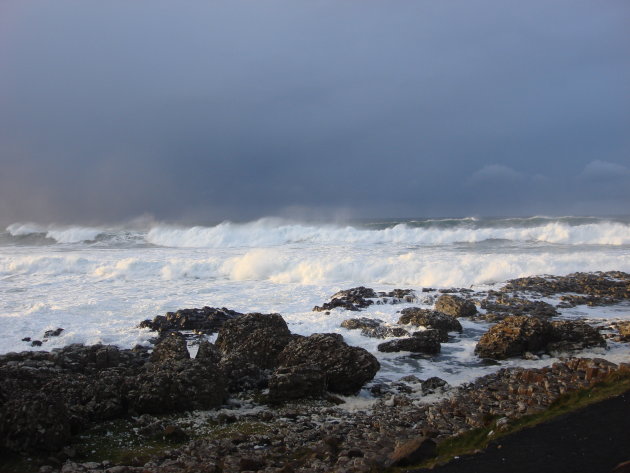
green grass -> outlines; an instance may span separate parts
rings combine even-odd
[[[474,429],[460,435],[446,439],[438,444],[437,451],[437,457],[415,466],[413,468],[429,468],[446,463],[455,457],[474,453],[486,448],[490,442],[525,428],[529,428],[562,415],[579,409],[589,405],[630,391],[630,372],[625,371],[613,373],[600,382],[588,388],[570,392],[561,396],[545,410],[510,421],[505,430],[499,432],[496,428],[496,418],[488,419],[488,423],[483,427]],[[409,468],[393,468],[386,471],[392,472],[403,472]]]

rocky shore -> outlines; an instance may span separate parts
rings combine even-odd
[[[395,325],[370,317],[349,318],[341,324],[346,330],[360,330],[364,336],[385,339],[377,346],[380,352],[408,352],[430,357],[462,329],[460,319],[481,319],[495,323],[478,341],[475,352],[481,359],[531,358],[546,354],[570,356],[541,369],[506,368],[455,388],[439,378],[420,379],[412,375],[389,383],[371,382],[381,367],[376,357],[363,348],[348,345],[339,333],[293,334],[280,314],[240,313],[224,308],[183,309],[139,324],[156,332],[154,349],[139,346],[129,350],[103,345],[72,345],[52,351],[29,351],[0,355],[0,448],[6,453],[38,457],[41,472],[230,472],[253,471],[276,472],[366,472],[413,464],[434,454],[436,442],[495,421],[498,430],[520,416],[544,409],[564,393],[590,385],[617,371],[630,371],[629,363],[614,364],[603,359],[571,357],[587,347],[605,347],[609,338],[622,342],[630,340],[630,324],[621,321],[603,331],[581,320],[553,320],[567,304],[608,305],[630,300],[630,274],[614,272],[526,278],[510,281],[498,291],[477,292],[461,289],[435,291],[429,288],[418,294],[406,288],[382,294],[364,286],[339,292],[314,311],[346,310],[356,312],[377,304],[415,303],[421,299],[433,302],[433,308],[406,307]],[[78,462],[73,442],[90,427],[122,418],[137,435],[172,442],[150,458],[138,457],[127,462]],[[340,396],[354,395],[366,387],[375,399],[368,408],[346,409]],[[201,337],[196,356],[192,359],[187,346],[193,337]],[[227,424],[236,427],[223,435],[217,435]],[[191,421],[193,410],[204,425]],[[214,344],[203,337],[217,333]]]

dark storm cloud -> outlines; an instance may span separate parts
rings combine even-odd
[[[382,216],[565,213],[627,213],[630,196],[628,188],[630,84],[628,5],[622,1],[403,1],[127,2],[26,2],[14,0],[0,3],[0,220],[117,221],[148,213],[166,219],[252,218],[269,214]]]

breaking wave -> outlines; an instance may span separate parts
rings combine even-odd
[[[630,245],[630,221],[569,217],[554,218],[548,217],[526,218],[484,219],[473,218],[412,220],[392,222],[367,222],[349,225],[311,224],[288,222],[272,219],[264,219],[247,223],[224,222],[214,226],[199,226],[187,227],[167,225],[156,225],[148,229],[136,230],[73,226],[45,226],[29,223],[17,223],[9,226],[4,234],[10,244],[28,243],[50,244],[150,245],[175,248],[251,248],[290,245],[350,245],[354,246],[381,245],[436,246],[463,243],[477,243],[496,240],[567,245]]]

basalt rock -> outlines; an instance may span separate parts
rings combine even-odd
[[[374,303],[373,299],[378,297],[376,293],[373,289],[361,286],[355,288],[339,291],[332,296],[330,302],[325,303],[321,306],[315,306],[312,311],[328,311],[337,308],[342,308],[346,310],[355,311],[368,307]]]
[[[289,343],[280,355],[279,360],[281,367],[287,368],[305,365],[314,367],[325,373],[328,388],[331,392],[349,395],[358,392],[367,381],[371,380],[379,369],[380,365],[376,358],[363,348],[349,346],[343,341],[343,337],[338,334],[327,333],[323,334],[314,334],[308,337],[296,337]]]
[[[407,351],[415,353],[435,354],[440,352],[441,348],[440,341],[441,335],[438,330],[426,330],[424,331],[414,332],[411,337],[392,340],[378,345],[378,351],[385,352],[394,352]]]
[[[440,312],[456,317],[468,317],[473,316],[478,312],[473,302],[458,296],[450,294],[444,294],[438,298],[435,305],[435,309]]]
[[[503,293],[495,291],[491,291],[487,298],[481,301],[480,307],[486,310],[486,314],[477,314],[476,317],[489,321],[499,321],[510,315],[528,315],[540,317],[552,317],[558,315],[557,309],[550,304],[543,301],[531,301],[527,299],[515,297],[510,297]]]
[[[190,359],[190,355],[188,351],[185,338],[179,332],[173,332],[168,335],[157,343],[151,356],[151,361],[156,362],[160,362],[168,360],[185,360]]]
[[[278,357],[283,350],[292,339],[291,334],[283,318],[278,314],[268,314],[252,313],[239,316],[226,322],[219,332],[215,345],[222,356],[220,364],[228,379],[229,387],[231,391],[264,387],[272,371],[279,366]]]
[[[326,375],[321,369],[307,365],[299,365],[297,366],[279,368],[274,372],[269,381],[269,393],[268,395],[270,402],[275,403],[307,398],[323,398],[327,387],[326,382]]]
[[[397,289],[387,292],[376,292],[372,289],[361,286],[354,288],[340,291],[332,296],[330,302],[326,302],[321,306],[316,306],[311,310],[316,311],[329,311],[336,308],[340,308],[352,311],[358,311],[366,308],[373,304],[396,304],[404,302],[412,302],[416,300],[415,292],[410,289]]]
[[[226,308],[222,308],[202,307],[204,308],[182,309],[175,312],[168,312],[165,316],[159,315],[152,320],[145,320],[139,324],[139,328],[148,328],[153,331],[158,331],[161,335],[173,331],[194,331],[198,333],[209,334],[217,332],[223,325],[227,321],[242,314]]]
[[[484,358],[503,359],[523,355],[528,352],[536,353],[546,351],[567,351],[581,349],[592,346],[605,346],[605,342],[602,336],[594,329],[582,321],[559,321],[551,323],[542,318],[523,316],[509,316],[494,326],[482,336],[475,349],[477,355]]]
[[[448,342],[448,332],[455,331],[462,332],[462,325],[454,316],[433,310],[416,308],[408,308],[401,311],[401,315],[398,321],[399,324],[409,324],[438,330],[440,333],[440,342]]]
[[[551,296],[563,293],[573,293],[561,297],[563,307],[571,307],[579,304],[598,305],[604,305],[630,299],[630,274],[618,271],[609,272],[573,273],[566,276],[540,276],[528,277],[511,280],[500,290],[504,292],[515,292],[519,291],[539,294],[543,296]]]
[[[383,325],[383,321],[376,319],[371,319],[363,317],[363,318],[348,319],[341,322],[341,327],[349,329],[361,329],[362,334],[369,337],[377,338],[400,337],[409,335],[409,332],[402,328]]]

